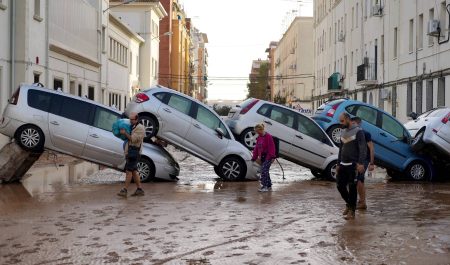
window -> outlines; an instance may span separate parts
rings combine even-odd
[[[433,20],[434,18],[434,10],[433,8],[429,10],[429,20]],[[429,36],[428,39],[428,45],[431,46],[434,44],[434,38],[433,36]]]
[[[382,117],[382,129],[387,132],[393,136],[398,139],[403,139],[404,137],[404,130],[403,126],[394,119],[391,117],[385,114],[383,114]]]
[[[106,53],[106,27],[104,26],[102,26],[102,52],[105,53]]]
[[[351,30],[355,29],[354,28],[355,22],[355,16],[354,7],[352,7],[352,25]]]
[[[118,114],[108,110],[101,107],[97,107],[96,109],[93,126],[107,131],[112,131],[112,127],[115,122],[120,118]]]
[[[28,92],[27,101],[29,106],[33,108],[48,112],[49,110],[51,99],[52,94],[41,91],[30,89]]]
[[[392,88],[392,116],[397,117],[397,87],[395,86],[393,87]]]
[[[297,114],[297,128],[294,128],[298,131],[321,142],[322,142],[326,139],[327,139],[323,132],[314,122],[307,118],[301,115]]]
[[[92,86],[88,86],[88,98],[91,100],[95,100],[95,88]]]
[[[442,1],[440,7],[440,22],[441,32],[446,32],[447,30],[447,17],[448,15],[446,7],[446,1]]]
[[[170,97],[170,98],[167,105],[187,115],[189,115],[191,107],[192,102],[189,99],[173,94]]]
[[[41,14],[40,10],[41,10],[40,0],[34,0],[34,14],[33,18],[38,21],[40,22],[42,21]]]
[[[134,53],[130,52],[130,58],[129,69],[129,73],[132,74],[133,72],[133,54]]]
[[[356,18],[356,23],[355,27],[358,28],[359,20],[359,6],[357,2],[356,7],[356,16],[355,14]]]
[[[423,47],[423,26],[424,22],[423,18],[423,14],[420,14],[418,19],[417,26],[417,49],[422,49]]]
[[[412,111],[412,106],[413,102],[412,97],[412,83],[408,83],[407,86],[407,96],[406,113],[407,115],[411,113]]]
[[[414,46],[413,44],[414,40],[413,36],[414,32],[414,21],[412,18],[409,22],[409,52],[412,53],[413,51]]]
[[[40,83],[40,73],[36,73],[36,71],[33,75],[33,83]]]
[[[416,113],[418,113],[419,114],[423,112],[422,108],[423,94],[422,81],[418,81],[417,83],[416,81]]]
[[[89,103],[74,99],[73,98],[63,97],[62,107],[61,108],[59,114],[60,116],[82,123],[88,124],[89,116],[92,107]]]
[[[167,94],[168,93],[161,92],[159,93],[154,94],[155,97],[159,100],[163,102],[164,102],[164,98]]]
[[[427,81],[426,92],[426,110],[429,110],[433,108],[433,80],[429,80]]]
[[[437,106],[445,106],[445,77],[442,77],[438,79],[438,85],[437,102]]]
[[[204,107],[199,105],[198,107],[197,114],[195,118],[197,121],[204,125],[212,130],[219,128],[220,120],[210,111]]]
[[[267,113],[270,107],[270,105],[269,104],[265,104],[263,105],[258,109],[257,113],[264,116],[267,116]]]
[[[380,58],[381,56],[380,61],[382,63],[384,63],[385,52],[384,51],[384,35],[381,35],[381,54]]]
[[[398,29],[396,28],[394,28],[394,32],[393,49],[393,53],[394,59],[396,59],[398,55]]]
[[[112,38],[110,38],[110,45],[109,58],[114,61],[124,66],[128,66],[128,48],[124,45]]]
[[[271,119],[282,124],[287,126],[293,128],[294,118],[293,112],[280,107],[274,106],[272,110],[270,115],[270,119]]]
[[[376,110],[366,106],[362,106],[362,105],[358,107],[356,112],[355,115],[366,121],[371,124],[376,125],[377,121],[377,112]]]
[[[82,94],[82,85],[80,84],[78,84],[78,96],[80,96],[81,98]]]
[[[63,80],[59,79],[57,79],[55,78],[53,82],[53,86],[54,90],[58,90],[59,89],[63,90]]]

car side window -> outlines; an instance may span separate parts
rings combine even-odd
[[[191,107],[192,101],[186,98],[173,94],[172,94],[167,104],[169,106],[187,115],[189,115]]]
[[[270,116],[269,118],[282,124],[289,127],[293,128],[294,119],[294,115],[293,112],[280,107],[274,106],[271,111]]]
[[[264,104],[258,109],[257,113],[264,116],[267,116],[267,113],[270,107],[270,105],[268,104]]]
[[[363,120],[374,125],[378,124],[377,123],[377,110],[374,109],[366,106],[365,106],[362,105],[357,108],[355,115],[356,116],[360,117]]]
[[[48,112],[50,108],[51,99],[53,94],[45,92],[32,89],[31,88],[28,92],[27,101],[29,106],[33,108]]]
[[[155,93],[154,96],[159,100],[163,102],[164,101],[164,97],[168,94],[164,92],[158,92],[160,93]]]
[[[398,139],[402,139],[404,136],[404,129],[402,125],[394,119],[391,117],[385,114],[383,114],[382,117],[382,126],[381,126],[383,130],[389,133]]]
[[[228,133],[228,131],[219,118],[214,115],[211,111],[206,108],[202,106],[198,105],[197,112],[195,119],[199,122],[212,130],[216,130],[217,128],[221,128],[226,135],[227,138],[229,138]]]
[[[322,142],[326,137],[323,132],[319,127],[319,126],[312,121],[305,117],[301,115],[297,115],[297,126],[296,130],[319,141]]]
[[[354,111],[355,112],[357,108],[356,109],[356,105],[352,105],[348,106],[345,108],[347,112],[354,115]]]
[[[120,117],[118,114],[111,111],[103,108],[101,107],[97,107],[95,113],[93,126],[107,131],[112,131],[112,127],[113,125]]]
[[[88,124],[90,114],[92,105],[86,102],[67,97],[63,97],[63,99],[62,106],[60,110],[59,115],[60,116],[82,123]]]

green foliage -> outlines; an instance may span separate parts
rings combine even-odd
[[[227,116],[229,112],[231,109],[231,107],[229,106],[219,106],[218,104],[214,104],[213,107],[214,111],[220,116]]]
[[[269,68],[269,64],[267,63],[261,63],[259,71],[257,76],[251,80],[250,79],[250,83],[247,84],[248,91],[247,98],[255,98],[267,100],[270,99],[270,91],[267,89],[269,84],[268,76]]]
[[[274,97],[274,102],[278,104],[285,105],[287,100],[288,99],[284,96],[281,96],[280,91],[278,91],[278,92]]]

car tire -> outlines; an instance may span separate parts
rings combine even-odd
[[[396,177],[397,179],[400,174],[398,171],[391,169],[386,169],[386,174],[390,177],[395,179]]]
[[[330,162],[323,173],[321,174],[324,176],[328,179],[331,180],[336,181],[337,173],[337,160]]]
[[[246,171],[245,164],[241,158],[236,157],[232,156],[233,157],[228,157],[223,159],[219,165],[218,170],[220,174],[221,172],[221,177],[226,180],[232,181],[237,180],[243,180],[246,174]]]
[[[216,174],[218,176],[222,178],[222,173],[219,168],[218,166],[214,166],[214,171]]]
[[[317,178],[322,178],[323,176],[322,172],[320,171],[315,170],[311,169],[310,170],[312,175]]]
[[[243,145],[250,150],[251,150],[255,147],[257,135],[253,128],[248,128],[242,132],[240,136],[240,140]]]
[[[340,137],[342,129],[339,125],[332,125],[327,131],[327,133],[335,145],[340,145]]]
[[[421,150],[425,147],[425,144],[423,140],[424,135],[425,131],[425,128],[422,128],[416,135],[412,142],[411,147],[413,150],[413,151],[417,152]]]
[[[45,139],[45,137],[41,129],[36,126],[32,125],[26,125],[21,127],[16,131],[15,138],[17,142],[21,148],[27,151],[38,152],[42,151],[44,147]]]
[[[158,124],[156,120],[155,119],[151,117],[146,115],[141,115],[143,116],[139,116],[140,123],[145,127],[146,138],[150,138],[156,136],[158,128]]]
[[[412,161],[408,166],[405,173],[406,177],[411,180],[417,181],[421,181],[429,179],[431,173],[429,169],[426,164],[421,161]]]
[[[155,176],[155,167],[153,161],[150,160],[146,158],[141,157],[138,161],[138,171],[140,178],[141,182],[146,183],[144,182],[148,182],[154,180]]]

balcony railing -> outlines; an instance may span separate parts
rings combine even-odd
[[[368,64],[364,64],[357,66],[357,84],[360,85],[373,85],[378,83],[377,81],[376,64],[374,63],[366,63]]]

